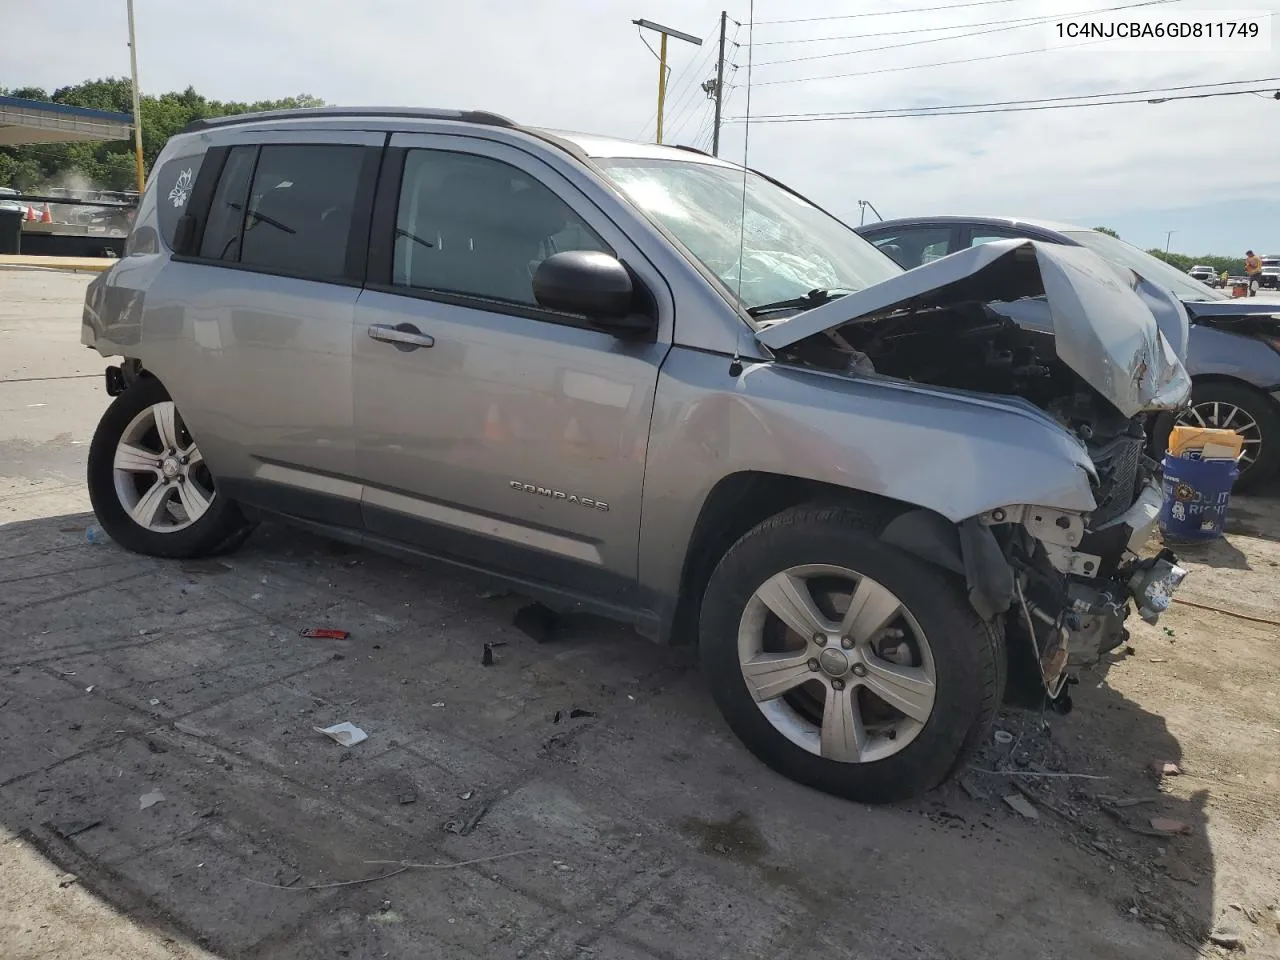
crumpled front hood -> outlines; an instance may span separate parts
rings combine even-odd
[[[936,307],[965,302],[1007,302],[1029,297],[1045,297],[1058,357],[1128,418],[1145,410],[1178,409],[1190,393],[1190,380],[1179,356],[1185,355],[1188,323],[1186,311],[1179,301],[1131,271],[1112,265],[1086,248],[1022,240],[999,240],[958,252],[758,331],[755,338],[767,348],[780,349],[851,322],[871,320],[905,308]]]

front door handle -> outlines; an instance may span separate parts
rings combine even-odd
[[[394,344],[398,349],[408,351],[423,347],[428,348],[434,346],[434,337],[423,333],[411,323],[402,323],[394,326],[379,324],[373,324],[368,329],[369,336],[373,339]]]

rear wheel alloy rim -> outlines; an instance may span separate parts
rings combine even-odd
[[[215,496],[212,479],[197,446],[190,436],[173,402],[165,401],[147,407],[130,422],[118,441],[113,462],[113,482],[120,503],[135,523],[151,532],[172,533],[185,529],[200,519],[208,510]]]
[[[761,713],[790,742],[824,759],[849,763],[878,761],[898,753],[914,740],[931,716],[936,698],[936,674],[933,656],[923,630],[895,594],[879,583],[846,567],[806,564],[788,569],[766,580],[749,599],[739,625],[738,648],[742,676]]]
[[[1184,426],[1233,430],[1242,437],[1243,443],[1239,464],[1242,471],[1252,465],[1260,454],[1263,440],[1260,426],[1247,410],[1235,404],[1223,401],[1205,401],[1192,406],[1178,417],[1177,423]]]

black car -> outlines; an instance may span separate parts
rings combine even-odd
[[[1096,254],[1172,291],[1184,304],[1191,322],[1186,366],[1194,381],[1191,406],[1177,417],[1163,415],[1150,428],[1153,455],[1163,451],[1174,423],[1233,429],[1245,439],[1236,489],[1246,489],[1280,472],[1280,303],[1259,302],[1257,298],[1231,298],[1158,259],[1110,235],[1092,229],[1043,221],[996,217],[938,216],[889,220],[855,228],[859,233],[907,270],[966,248],[998,239],[1021,238],[1091,248]]]

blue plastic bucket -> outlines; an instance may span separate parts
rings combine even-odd
[[[1166,455],[1163,460],[1163,501],[1158,520],[1161,530],[1171,538],[1185,540],[1209,540],[1221,537],[1225,525],[1231,488],[1239,473],[1236,462],[1228,460],[1192,460]]]

